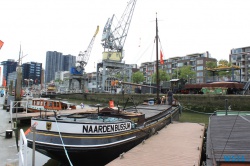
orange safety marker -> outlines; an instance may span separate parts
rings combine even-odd
[[[115,101],[111,100],[109,102],[109,107],[112,108],[114,107],[114,102]]]
[[[34,127],[36,127],[38,124],[36,121],[32,126],[27,129],[24,134],[26,135],[30,133],[31,132],[31,128]]]

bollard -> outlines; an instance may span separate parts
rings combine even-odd
[[[14,131],[10,130],[6,130],[6,134],[5,137],[6,139],[11,138],[12,138],[12,132]]]
[[[228,115],[228,111],[227,108],[228,110],[227,105],[228,99],[225,99],[225,107],[226,113],[224,114]]]
[[[19,133],[18,135],[17,123],[15,121],[13,124],[13,130],[15,134],[16,141],[17,151],[19,151],[18,137]]]

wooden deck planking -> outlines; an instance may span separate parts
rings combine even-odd
[[[163,129],[157,134],[146,140],[144,144],[140,144],[123,155],[123,158],[120,157],[107,164],[107,166],[118,166],[116,165],[123,166],[133,165],[140,166],[150,166],[154,165],[161,166],[185,166],[189,165],[196,166],[200,165],[200,160],[203,140],[205,127],[203,124],[191,123],[178,123],[174,123],[169,125]]]
[[[143,110],[143,107],[137,110],[140,112],[145,113],[145,117],[147,118],[159,113],[159,110],[163,110],[168,109],[171,107],[168,105],[155,105],[150,107],[155,110]],[[28,119],[32,119],[30,118],[35,117],[40,116],[40,112],[28,113],[24,112],[12,113],[12,118],[15,119],[19,120]],[[92,111],[97,111],[98,108],[96,107],[84,107],[86,108],[70,110],[63,110],[57,111],[57,114],[67,114],[80,113]],[[46,112],[46,115],[48,116],[52,116],[55,114],[52,112]],[[45,112],[41,112],[42,116],[45,116]],[[102,109],[101,106],[100,109]],[[144,107],[146,107],[145,105]],[[130,110],[129,108],[128,110]]]
[[[17,118],[17,120],[28,119],[32,119],[30,118],[40,116],[40,112],[28,113],[24,112],[20,112],[18,113],[14,113],[12,114],[12,118],[15,119]],[[63,114],[67,114],[80,113],[92,111],[96,111],[98,109],[96,108],[95,108],[90,107],[81,109],[69,110],[63,110],[57,111],[57,113],[58,115]],[[55,114],[52,112],[46,112],[46,115],[48,116],[52,116]],[[44,116],[45,116],[45,112],[41,112],[41,115]]]

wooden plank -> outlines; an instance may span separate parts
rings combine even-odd
[[[35,117],[40,116],[40,112],[28,113],[24,112],[20,112],[18,113],[13,113],[12,115],[12,119],[22,120],[23,119],[32,119],[30,118]],[[85,112],[96,111],[97,109],[98,108],[93,108],[89,107],[89,108],[78,109],[72,110],[65,110],[57,111],[58,116],[60,114],[68,114],[81,113]],[[45,116],[45,114],[48,116],[52,116],[55,114],[52,112],[41,112],[42,116]]]
[[[146,140],[144,144],[140,144],[134,148],[124,154],[123,157],[120,157],[107,164],[107,166],[126,166],[130,165],[143,166],[162,165],[181,166],[185,166],[189,165],[196,166],[200,165],[201,152],[205,128],[204,125],[199,124],[195,123],[178,123],[174,123],[169,125],[163,129],[157,134]]]

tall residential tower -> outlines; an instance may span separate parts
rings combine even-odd
[[[70,68],[74,66],[76,61],[76,57],[71,55],[63,55],[62,53],[55,51],[47,51],[46,55],[46,59],[45,76],[45,81],[46,83],[50,82],[50,81],[55,79],[55,73],[59,71],[70,71]]]

